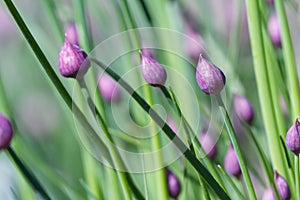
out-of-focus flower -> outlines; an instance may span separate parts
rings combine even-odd
[[[173,172],[168,169],[166,169],[167,183],[169,193],[170,197],[175,198],[175,199],[179,196],[181,189],[181,185],[178,179]]]
[[[225,169],[229,174],[237,177],[240,176],[241,172],[240,166],[238,160],[236,153],[233,147],[231,146],[230,146],[225,157],[224,164]]]
[[[196,60],[200,54],[203,54],[205,50],[204,49],[204,42],[202,38],[199,33],[198,33],[194,30],[191,28],[187,28],[187,29],[185,32],[185,33],[187,37],[184,44],[185,50],[188,56],[189,55],[192,59]]]
[[[65,35],[65,41],[60,51],[58,61],[59,70],[62,76],[66,77],[75,78],[83,78],[84,75],[87,71],[90,65],[90,62],[88,58],[86,53],[79,47],[78,46],[71,43]]]
[[[66,24],[65,29],[65,34],[69,42],[76,45],[79,45],[78,36],[78,35],[75,23],[73,22],[75,21],[70,21]]]
[[[270,188],[269,188],[265,190],[263,194],[262,200],[276,200],[273,190]]]
[[[220,93],[224,87],[226,80],[225,76],[221,70],[213,64],[205,59],[200,54],[196,72],[196,78],[198,85],[203,92],[207,94],[220,94]]]
[[[178,130],[177,124],[176,123],[172,117],[168,116],[166,121],[170,127],[173,131],[173,132],[177,134]]]
[[[282,176],[277,173],[277,171],[275,171],[274,174],[274,181],[279,194],[282,200],[289,200],[291,197],[291,195],[289,187],[286,180]]]
[[[98,79],[98,84],[99,90],[103,98],[107,101],[118,102],[121,98],[121,91],[117,84],[112,78],[105,74],[102,74]]]
[[[269,18],[268,25],[268,31],[272,42],[275,47],[281,47],[281,37],[280,26],[278,18],[276,14],[277,13],[272,13]]]
[[[234,109],[238,117],[242,120],[249,124],[251,124],[253,120],[254,116],[254,110],[251,104],[248,99],[243,96],[235,94],[234,96],[233,103]]]
[[[215,139],[209,134],[206,132],[202,133],[199,137],[199,141],[203,149],[209,158],[214,159],[217,154],[217,148]]]
[[[145,54],[141,51],[140,50],[141,64],[141,68],[142,74],[147,83],[153,86],[158,87],[163,86],[165,83],[167,78],[167,74],[166,71],[162,65],[157,61],[151,57],[149,56],[143,55]]]
[[[13,130],[12,125],[10,121],[7,117],[0,113],[0,150],[3,149],[7,148],[10,144],[11,140],[13,136]]]
[[[286,144],[289,150],[293,152],[296,156],[299,156],[300,150],[300,123],[297,118],[294,124],[291,126],[286,135]]]

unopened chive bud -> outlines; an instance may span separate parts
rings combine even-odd
[[[0,150],[3,149],[7,148],[10,144],[11,140],[13,136],[13,130],[12,125],[9,119],[3,115],[1,113],[0,115]]]
[[[205,59],[200,54],[196,72],[196,78],[198,85],[203,92],[207,94],[216,94],[214,95],[220,94],[220,93],[224,87],[226,80],[225,76],[221,70],[213,64]]]
[[[291,195],[289,187],[286,180],[282,176],[277,173],[277,171],[275,171],[274,174],[274,181],[278,192],[282,200],[289,200],[291,197]]]
[[[234,109],[238,117],[242,120],[249,124],[251,124],[253,120],[254,116],[254,112],[253,108],[251,104],[248,100],[248,99],[243,96],[235,94],[234,96],[233,103]]]
[[[209,158],[214,159],[217,154],[217,148],[215,139],[209,134],[206,132],[202,133],[199,137],[199,141],[203,149]]]
[[[112,78],[105,74],[102,74],[98,79],[98,84],[99,90],[104,100],[105,99],[107,101],[117,102],[120,100],[121,96],[121,91],[117,84]]]
[[[286,135],[286,144],[289,150],[293,152],[297,156],[299,156],[300,150],[300,123],[297,118],[294,124],[291,126]]]
[[[90,62],[88,58],[86,53],[79,47],[78,46],[71,43],[65,35],[65,41],[60,51],[58,60],[59,70],[62,76],[67,77],[76,78],[83,78],[84,75],[87,71],[90,65]]]
[[[230,146],[225,157],[224,164],[225,169],[229,174],[234,176],[239,177],[241,173],[241,170],[236,153],[233,147],[231,146]]]
[[[165,84],[167,77],[166,71],[162,65],[157,61],[151,57],[149,56],[147,56],[140,51],[141,65],[142,74],[146,82],[151,85],[157,87],[163,86]]]
[[[270,188],[269,188],[265,190],[263,194],[262,200],[276,200],[273,190]]]
[[[181,185],[178,179],[173,172],[168,169],[166,169],[167,183],[169,193],[170,197],[174,198],[175,199],[179,196],[181,189]]]
[[[268,31],[272,42],[275,47],[281,47],[281,39],[280,26],[278,18],[276,14],[274,13],[272,13],[269,18],[268,25]]]
[[[78,39],[78,35],[75,23],[72,21],[71,21],[67,23],[65,27],[65,34],[69,42],[73,44],[77,45],[79,44]]]

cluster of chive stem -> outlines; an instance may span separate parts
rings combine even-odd
[[[222,110],[223,110],[227,128],[232,142],[225,158],[225,168],[228,173],[235,176],[239,176],[243,174],[250,196],[253,195],[253,187],[242,155],[236,139],[235,132],[233,128],[226,109],[220,96],[220,94],[225,85],[226,79],[224,73],[217,67],[205,59],[200,55],[197,67],[196,74],[197,83],[202,91],[207,94],[216,96]],[[75,37],[71,39],[66,35],[66,39],[59,56],[59,68],[62,75],[66,77],[79,78],[80,86],[85,87],[82,81],[84,75],[87,71],[90,64],[89,59],[84,51],[78,47],[78,42]],[[50,199],[45,190],[40,185],[35,177],[30,172],[20,160],[9,145],[12,139],[13,131],[11,123],[5,116],[0,115],[0,149],[7,149],[16,163],[20,166],[22,171],[31,182],[34,187],[47,199]],[[146,82],[152,86],[161,88],[166,97],[172,98],[168,91],[164,86],[167,78],[166,70],[154,59],[150,57],[145,57],[140,50],[142,64],[141,71]],[[119,101],[119,90],[112,79],[104,75],[99,78],[99,89],[104,99],[111,101]],[[234,99],[234,105],[238,105],[235,110],[239,118],[249,124],[251,124],[253,119],[253,108],[246,98],[236,95]],[[297,156],[299,156],[300,150],[300,128],[298,118],[295,123],[289,130],[286,137],[286,146]],[[282,199],[290,199],[291,195],[286,180],[275,171],[274,174],[274,181],[279,194]],[[180,183],[174,174],[167,168],[167,177],[170,196],[176,198],[180,192]],[[117,90],[115,94],[110,91]],[[200,141],[203,145],[205,151],[204,144]]]
[[[224,73],[217,67],[205,59],[200,54],[196,72],[196,77],[198,85],[203,92],[207,94],[216,96],[220,105],[221,109],[224,109],[225,113],[224,115],[227,120],[228,131],[233,144],[229,148],[224,161],[225,170],[232,175],[238,177],[243,173],[248,189],[250,190],[249,195],[255,195],[251,180],[239,147],[237,141],[236,136],[227,112],[220,95],[225,85],[226,79]],[[141,60],[141,70],[143,77],[148,84],[154,87],[159,87],[168,99],[172,97],[164,85],[167,78],[167,74],[165,68],[151,56],[145,56],[142,51],[139,51]],[[239,118],[249,124],[252,123],[254,114],[252,105],[250,103],[246,98],[240,95],[234,95],[234,107]],[[99,76],[99,82],[98,86],[103,98],[109,101],[114,101],[115,99],[119,99],[120,92],[116,85],[116,83],[106,75]],[[66,60],[74,60],[77,62],[71,63],[63,63],[59,62],[59,67],[62,72],[64,68],[75,70],[70,74],[78,74],[81,65],[87,57],[77,56],[74,52],[74,59],[65,59]],[[180,184],[177,179],[175,186],[170,185],[169,177],[173,177],[169,169],[167,171],[169,195],[175,198],[179,194],[180,188]],[[214,157],[216,153],[216,145],[209,144],[211,151],[206,150],[207,148],[199,137],[199,141],[210,158]],[[275,172],[274,180],[281,197],[282,195],[280,184],[277,184],[278,180],[286,180]],[[75,44],[70,46],[70,51],[78,51],[78,49]],[[67,49],[62,48],[61,53],[63,56],[63,52]],[[116,89],[118,93],[113,93]],[[84,73],[87,71],[85,67]],[[70,41],[66,40],[67,44]],[[64,60],[63,57],[59,59]],[[177,194],[175,197],[173,193]],[[79,83],[83,86],[82,82]],[[115,94],[118,97],[114,97]],[[241,170],[241,164],[243,167]],[[171,192],[175,190],[177,192]],[[83,50],[79,51],[83,52]]]

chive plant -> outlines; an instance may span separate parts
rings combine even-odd
[[[49,0],[30,8],[19,2],[4,0],[0,5],[0,21],[9,32],[13,22],[8,20],[10,15],[23,38],[18,41],[15,34],[7,34],[0,30],[0,40],[4,45],[8,41],[14,41],[10,47],[2,47],[0,82],[0,152],[9,157],[17,171],[11,179],[15,179],[7,198],[28,199],[240,199],[291,199],[300,200],[300,145],[299,122],[300,102],[297,63],[293,42],[300,40],[294,33],[299,29],[290,19],[298,16],[298,2],[287,3],[282,0],[246,0],[244,4],[237,1],[228,1],[223,7],[218,0],[207,1],[153,0],[85,1],[81,0],[60,2]],[[23,125],[18,110],[29,90],[56,95],[52,97],[61,113],[57,124],[47,136],[31,134],[31,130]],[[33,126],[43,126],[33,120],[29,119]],[[38,18],[30,18],[33,12],[35,8]],[[244,24],[243,18],[247,18],[248,30]],[[7,192],[0,188],[0,197]],[[284,101],[286,106],[284,111],[280,105]],[[35,68],[40,68],[46,73],[41,73]],[[18,45],[25,45],[21,52]],[[49,107],[46,113],[51,114]]]

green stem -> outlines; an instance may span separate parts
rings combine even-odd
[[[174,105],[176,109],[180,118],[182,118],[184,127],[187,133],[187,135],[190,131],[191,133],[188,137],[191,135],[193,136],[197,136],[196,135],[188,121],[187,121],[180,108],[177,102],[176,97],[173,91],[170,88],[170,92],[163,86],[161,89],[166,98],[170,100],[168,101],[173,107]],[[203,159],[204,163],[209,170],[210,168],[210,171],[214,177],[223,188],[226,192],[227,192],[222,179],[221,178],[214,165],[208,156],[204,156]],[[197,137],[193,139],[191,139],[189,138],[189,143],[188,141],[189,145],[191,140],[193,145],[200,154],[201,156],[206,155],[206,154],[201,145]]]
[[[151,110],[151,106],[135,91],[132,87],[117,74],[111,69],[101,62],[93,58],[89,58],[92,61],[104,70],[108,74],[132,96],[132,97],[143,109],[158,125],[165,124],[161,127],[164,132],[169,138],[169,139],[173,141],[179,150],[183,153],[186,158],[196,170],[212,188],[221,199],[230,199],[226,193],[210,173],[200,162],[195,156],[182,141],[172,130],[168,124],[153,110]]]
[[[296,65],[295,60],[294,51],[289,28],[283,0],[275,0],[275,6],[278,17],[279,18],[282,44],[283,55],[284,59],[285,67],[286,71],[287,79],[288,90],[290,91],[290,97],[292,108],[290,108],[291,114],[292,119],[294,119],[299,115],[300,107],[299,85]]]
[[[232,144],[234,148],[237,155],[240,166],[244,179],[250,199],[256,199],[255,191],[254,190],[247,167],[246,163],[243,156],[239,146],[237,138],[234,130],[229,116],[225,106],[222,99],[220,95],[216,95],[217,100],[222,111],[225,119],[225,124]]]
[[[86,90],[88,94],[87,99],[90,110],[93,112],[95,107],[95,116],[100,125],[109,141],[110,142],[114,145],[115,145],[115,143],[108,129],[107,123],[105,122],[104,118],[100,113],[90,97],[91,95],[84,81],[79,82],[81,88]],[[129,174],[124,173],[126,172],[117,171],[117,174],[119,179],[121,183],[121,186],[125,195],[126,199],[131,199],[130,191],[128,185],[128,183],[129,182],[129,183],[131,187],[135,193],[138,199],[145,199],[134,184]],[[113,160],[115,160],[114,164],[118,169],[122,168],[123,169],[125,167],[121,157],[120,156],[117,150],[113,147],[110,147]],[[127,183],[127,178],[129,180],[128,181]]]
[[[51,199],[44,188],[42,186],[39,182],[38,180],[31,172],[23,163],[19,158],[12,148],[10,147],[8,147],[7,150],[10,155],[19,169],[27,180],[28,181],[29,181],[34,189],[42,195],[45,199],[49,200]]]
[[[109,155],[109,152],[105,145],[99,138],[97,134],[88,121],[82,112],[73,100],[61,82],[52,68],[48,60],[44,54],[34,38],[14,5],[11,0],[4,0],[10,12],[14,18],[20,29],[25,38],[32,49],[35,55],[51,81],[56,88],[68,107],[74,114],[81,124],[85,129],[93,141],[98,144],[98,147],[102,149],[100,150],[105,158],[106,158],[108,162],[111,162]]]
[[[232,179],[232,177],[227,174],[224,170],[221,165],[219,165],[217,166],[219,170],[220,170],[223,175],[223,179],[224,177],[225,179],[229,184],[231,187],[236,193],[236,195],[240,196],[239,197],[239,199],[245,199],[244,195],[243,194],[237,186]]]
[[[284,163],[283,152],[280,146],[279,132],[278,132],[276,124],[274,120],[270,120],[276,115],[272,107],[272,102],[270,98],[270,88],[268,80],[266,61],[266,56],[264,51],[263,38],[262,34],[260,17],[258,4],[258,0],[246,0],[246,4],[248,17],[248,23],[250,35],[254,68],[256,79],[261,111],[266,132],[268,141],[268,145],[272,163],[274,168],[286,177],[287,174]]]
[[[61,42],[65,39],[64,38],[63,30],[61,22],[60,22],[56,12],[57,9],[56,8],[55,2],[52,0],[45,0],[47,1],[43,1],[43,2],[48,13],[48,16],[50,16],[52,20],[51,20],[55,27],[57,33],[60,38]],[[54,33],[53,35],[55,35]]]
[[[300,200],[300,172],[299,163],[300,165],[299,161],[300,162],[299,156],[300,155],[294,157],[295,164],[294,164],[295,180],[295,185],[296,187],[294,191],[297,191],[294,193],[298,195],[295,196],[295,199]]]

